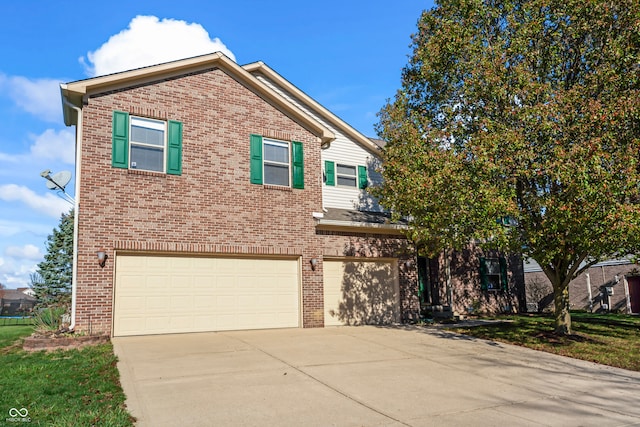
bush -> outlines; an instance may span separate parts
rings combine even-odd
[[[34,323],[36,332],[45,332],[58,331],[62,328],[63,322],[63,318],[67,311],[67,306],[50,306],[36,310],[34,314]]]

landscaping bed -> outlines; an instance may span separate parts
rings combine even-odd
[[[65,349],[78,349],[89,345],[106,344],[110,342],[109,336],[82,336],[84,335],[75,336],[71,334],[58,336],[54,335],[48,336],[31,336],[24,339],[23,344],[23,349],[29,351]]]

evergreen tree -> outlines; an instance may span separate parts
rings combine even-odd
[[[71,298],[73,255],[74,210],[66,214],[62,214],[58,228],[54,228],[53,233],[47,237],[47,251],[44,261],[38,264],[37,272],[31,275],[32,286],[40,306],[65,305],[70,304]]]

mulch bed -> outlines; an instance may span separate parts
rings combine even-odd
[[[23,349],[27,351],[38,351],[42,350],[51,351],[61,349],[76,349],[91,345],[104,344],[110,342],[110,337],[105,335],[89,336],[85,336],[81,335],[75,336],[71,334],[50,334],[48,335],[33,335],[24,339],[23,344]]]

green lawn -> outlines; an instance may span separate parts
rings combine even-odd
[[[4,317],[0,317],[0,327],[4,326],[27,325],[33,325],[33,318],[29,317],[6,317],[2,316]]]
[[[640,371],[640,317],[614,314],[595,314],[580,312],[572,312],[574,336],[558,336],[553,334],[554,322],[552,316],[530,315],[504,316],[504,320],[512,320],[508,323],[500,323],[470,328],[454,328],[454,331],[475,337],[514,344],[534,349],[630,370]]]
[[[33,329],[29,326],[6,326],[0,328],[0,412],[0,424],[4,422],[11,408],[27,409],[30,423],[15,422],[10,425],[49,426],[132,426],[133,422],[124,405],[125,397],[119,383],[119,374],[116,367],[116,361],[111,344],[91,346],[76,350],[46,352],[42,351],[30,353],[22,350],[20,344],[21,338],[30,335]]]

